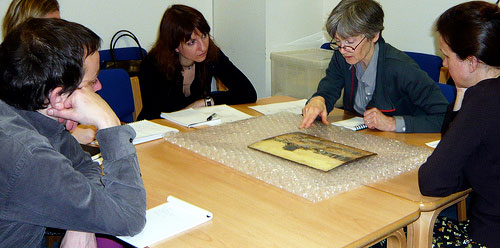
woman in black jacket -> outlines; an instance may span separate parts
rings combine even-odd
[[[256,92],[250,81],[228,58],[215,44],[209,36],[210,28],[207,22],[201,13],[195,9],[184,5],[172,5],[165,12],[161,21],[157,41],[141,65],[139,77],[143,107],[138,119],[152,119],[159,118],[161,112],[171,112],[187,108],[209,106],[216,104],[239,104],[255,102],[257,97]],[[212,81],[213,76],[221,81],[226,89],[222,91],[211,91]]]

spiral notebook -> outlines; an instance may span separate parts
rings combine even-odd
[[[354,117],[352,118],[340,121],[334,122],[331,124],[333,125],[342,127],[350,129],[356,131],[362,130],[368,128],[364,121],[362,117]]]

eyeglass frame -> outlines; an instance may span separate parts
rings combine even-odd
[[[340,48],[344,49],[346,52],[348,47],[349,48],[353,50],[349,52],[354,52],[359,45],[365,40],[366,36],[364,36],[357,45],[353,47],[351,46],[346,45],[342,46],[338,46],[336,41],[335,43],[333,37],[329,45],[332,50],[340,50]]]

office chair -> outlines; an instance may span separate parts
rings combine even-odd
[[[127,123],[134,121],[134,111],[135,111],[133,94],[130,77],[126,71],[122,69],[106,69],[104,70],[100,70],[98,78],[102,85],[102,89],[97,92],[110,106],[116,114],[121,121]]]
[[[411,58],[419,65],[422,70],[426,71],[431,78],[438,83],[442,65],[442,60],[439,56],[428,54],[414,52],[410,52],[406,51],[405,53]]]
[[[440,87],[441,91],[448,101],[450,103],[454,102],[456,97],[456,87],[451,85],[444,84],[442,83],[436,82],[436,84]]]

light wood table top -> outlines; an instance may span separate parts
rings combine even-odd
[[[431,247],[432,237],[432,231],[436,217],[443,209],[451,205],[458,203],[458,215],[459,219],[465,219],[465,198],[471,190],[467,190],[444,197],[433,197],[423,196],[420,192],[418,182],[418,168],[390,179],[368,185],[367,186],[408,200],[419,206],[421,212],[418,220],[408,226],[408,247]],[[360,132],[372,135],[399,140],[411,145],[427,147],[429,149],[433,149],[426,146],[425,143],[437,140],[441,138],[440,133],[405,133],[385,132],[373,130],[362,130]],[[336,109],[329,114],[329,119],[339,120],[352,117],[351,114],[339,109]]]
[[[416,220],[419,216],[419,207],[412,202],[394,195],[369,187],[364,186],[335,196],[329,199],[316,203],[264,182],[163,140],[158,140],[137,145],[137,153],[146,190],[149,209],[166,201],[167,196],[171,195],[211,211],[214,215],[212,220],[185,233],[159,243],[154,247],[362,247],[387,235]],[[258,100],[258,104],[292,100],[293,98],[275,98]],[[236,108],[253,115],[258,113],[242,105]],[[161,119],[160,123],[167,122]]]

